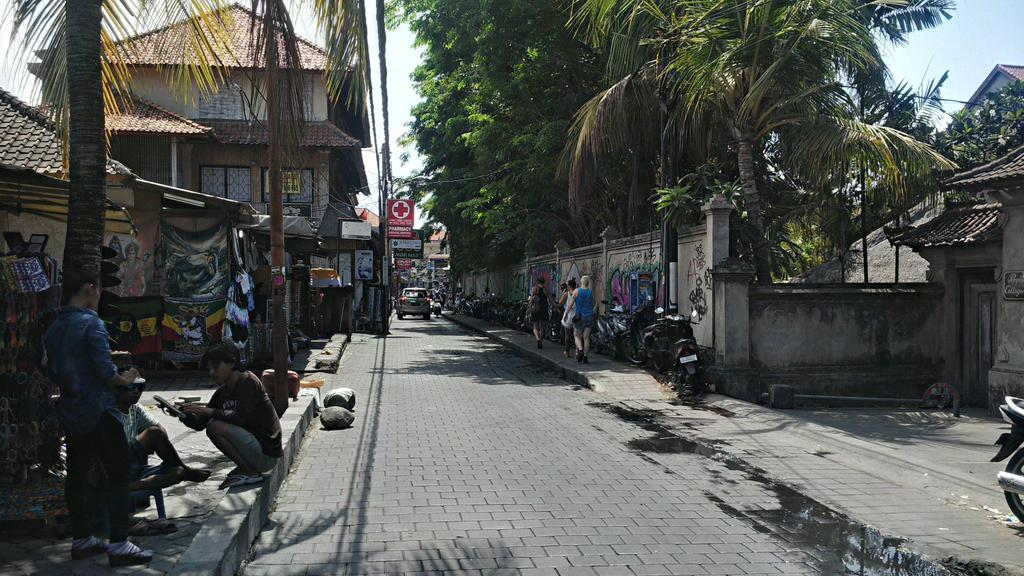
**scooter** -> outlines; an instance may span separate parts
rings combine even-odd
[[[603,315],[599,315],[596,320],[596,325],[591,337],[595,351],[618,358],[622,355],[621,345],[624,336],[628,330],[626,318],[623,307],[619,305],[610,306],[606,299],[600,302],[605,305],[607,313]]]
[[[664,309],[659,307],[655,311],[659,318],[645,331],[644,342],[646,354],[653,362],[655,369],[660,373],[665,373],[676,369],[680,355],[680,347],[686,342],[692,342],[696,346],[690,318],[677,314],[664,315]]]
[[[1019,520],[1024,521],[1024,503],[1021,498],[1024,493],[1024,448],[1020,448],[1024,441],[1024,399],[1008,396],[1004,400],[1004,404],[999,406],[999,411],[1004,421],[1011,425],[1010,432],[1001,434],[995,444],[1001,447],[996,456],[992,458],[991,462],[1000,462],[1011,457],[1004,471],[997,474],[998,485],[1004,490],[1004,495],[1011,510]]]
[[[675,361],[677,368],[674,381],[677,394],[681,397],[692,397],[699,396],[704,390],[704,371],[700,359],[699,349],[693,334],[691,325],[697,318],[697,313],[693,310],[687,324],[688,334],[675,342]]]

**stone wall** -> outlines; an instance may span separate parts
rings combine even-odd
[[[632,312],[644,302],[653,299],[660,305],[665,306],[668,288],[665,283],[661,260],[661,233],[656,232],[618,239],[612,230],[602,243],[576,248],[560,243],[554,253],[527,258],[523,263],[501,270],[482,270],[462,275],[461,285],[465,293],[479,295],[490,293],[507,300],[520,300],[526,298],[536,278],[543,276],[552,296],[556,296],[559,284],[571,278],[590,276],[596,302],[607,301],[612,305],[620,305],[628,312]],[[706,205],[707,222],[699,226],[678,229],[678,259],[675,288],[679,313],[690,316],[694,311],[694,333],[700,345],[713,347],[711,273],[712,265],[728,256],[728,214],[732,207],[721,198]]]
[[[943,358],[939,336],[942,324],[941,308],[942,288],[923,283],[894,285],[789,285],[751,286],[749,296],[749,334],[750,366],[757,371],[762,391],[776,383],[792,385],[799,393],[919,398],[928,386],[939,379]]]

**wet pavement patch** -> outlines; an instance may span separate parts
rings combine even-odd
[[[772,535],[806,551],[799,560],[816,564],[822,574],[846,574],[864,576],[954,576],[959,575],[998,576],[1004,572],[973,563],[969,566],[950,558],[940,563],[931,561],[904,547],[906,540],[886,536],[876,529],[856,521],[791,487],[770,479],[765,471],[710,446],[682,437],[657,421],[660,413],[653,410],[635,410],[621,404],[589,403],[651,433],[649,437],[631,440],[625,443],[643,459],[664,468],[668,467],[648,454],[693,454],[713,459],[715,463],[739,474],[744,480],[755,483],[774,496],[780,506],[775,508],[742,509],[729,503],[728,496],[705,490],[703,494],[723,512],[750,525],[758,532]],[[721,484],[734,485],[740,482],[709,465],[707,470]]]

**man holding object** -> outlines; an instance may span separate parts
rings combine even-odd
[[[130,510],[128,483],[129,449],[124,432],[122,415],[117,406],[115,389],[129,385],[140,376],[134,367],[120,375],[112,361],[106,326],[96,313],[101,291],[98,278],[78,269],[66,268],[62,275],[62,309],[44,337],[48,374],[59,385],[61,393],[57,403],[58,416],[66,434],[67,458],[66,499],[70,515],[73,540],[71,555],[75,560],[107,552],[111,567],[148,563],[152,560],[152,552],[140,548],[127,539]],[[88,473],[94,459],[100,462],[107,477],[106,506],[109,517],[109,544],[105,545],[91,533],[88,512]]]

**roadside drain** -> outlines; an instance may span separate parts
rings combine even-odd
[[[694,454],[706,457],[758,485],[778,501],[778,507],[767,509],[761,504],[754,509],[746,509],[730,503],[727,495],[704,491],[704,495],[725,513],[748,523],[758,532],[771,535],[808,552],[800,561],[815,563],[822,574],[844,574],[864,576],[948,576],[968,573],[976,575],[998,574],[1000,570],[963,571],[954,559],[945,562],[952,570],[903,547],[905,540],[886,536],[876,529],[863,524],[788,486],[770,479],[765,471],[712,447],[680,436],[655,420],[661,415],[657,411],[632,409],[620,404],[590,403],[651,433],[649,437],[632,440],[626,443],[644,460],[666,467],[648,454]],[[709,471],[722,486],[738,483],[718,470],[709,467]]]

